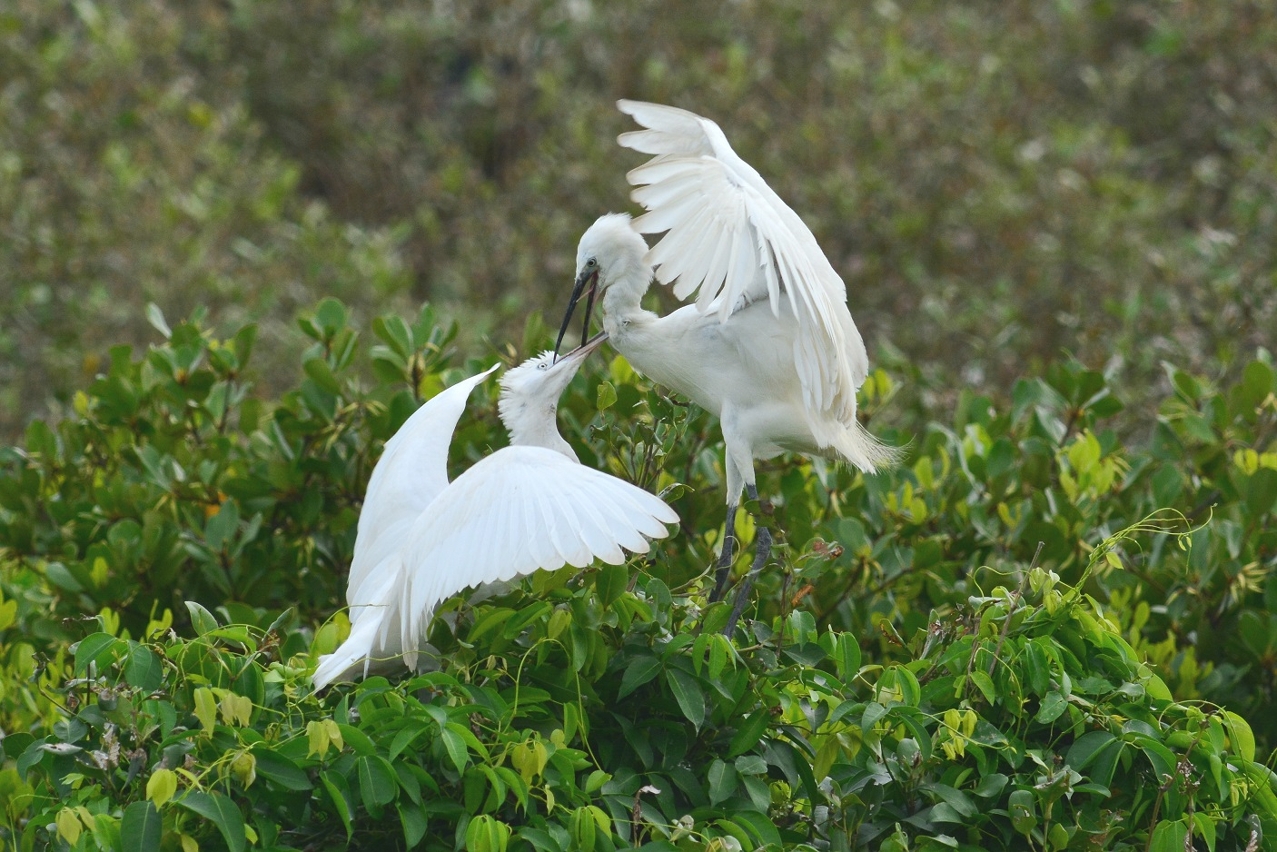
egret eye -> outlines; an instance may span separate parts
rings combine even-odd
[[[537,365],[537,370],[544,370],[548,369],[548,363],[543,362]]]
[[[585,265],[587,269],[594,269],[597,265],[597,261],[594,257],[587,260]]]

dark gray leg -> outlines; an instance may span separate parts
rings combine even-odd
[[[756,536],[756,554],[750,569],[737,592],[732,612],[724,629],[724,634],[731,636],[747,602],[756,578],[769,558],[772,542],[770,530],[759,517]],[[750,500],[757,502],[758,498],[756,486],[748,484],[747,491]]]
[[[725,535],[716,569],[716,581],[714,589],[709,599],[711,603],[716,602],[722,599],[734,555],[735,545],[734,523],[738,507],[736,504],[729,504],[727,512]]]
[[[748,602],[750,593],[757,576],[767,561],[769,556],[772,542],[770,531],[765,527],[761,527],[757,535],[756,544],[756,555],[750,570],[738,588],[732,612],[724,629],[724,635],[732,636],[735,626]]]

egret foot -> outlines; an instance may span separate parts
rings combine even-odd
[[[752,587],[756,578],[769,558],[772,542],[771,534],[767,527],[761,526],[758,532],[756,542],[756,554],[750,570],[744,579],[737,591],[733,608],[723,632],[727,636],[732,636],[736,625],[748,601]]]

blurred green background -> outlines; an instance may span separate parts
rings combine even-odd
[[[153,300],[172,318],[205,304],[221,328],[259,320],[259,391],[266,395],[292,382],[303,343],[294,314],[330,294],[366,318],[389,309],[412,315],[425,298],[462,321],[464,350],[509,338],[533,310],[559,317],[580,232],[600,213],[629,208],[624,173],[642,160],[614,143],[628,121],[613,108],[619,96],[687,106],[718,121],[737,149],[807,221],[848,285],[850,305],[877,363],[910,373],[906,385],[922,410],[945,409],[963,387],[1004,395],[1012,380],[1069,351],[1122,387],[1132,425],[1152,416],[1143,402],[1166,390],[1161,360],[1221,378],[1272,341],[1277,290],[1277,6],[1263,2],[811,2],[507,2],[79,0],[8,0],[0,6],[0,437],[13,438],[31,417],[53,415],[102,367],[109,344],[154,342],[142,306]]]

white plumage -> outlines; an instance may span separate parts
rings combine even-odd
[[[665,523],[677,523],[677,515],[660,498],[606,473],[582,466],[556,427],[557,400],[585,357],[602,342],[603,336],[556,361],[548,352],[503,374],[500,416],[511,435],[511,445],[485,457],[449,484],[445,465],[451,436],[471,390],[493,370],[468,378],[437,395],[415,412],[388,443],[372,474],[360,519],[348,588],[351,635],[333,654],[323,656],[312,680],[317,690],[336,680],[366,674],[373,663],[400,658],[413,670],[435,606],[465,588],[567,565],[582,567],[597,559],[616,565],[626,560],[624,551],[647,552],[650,540],[668,535]]]
[[[620,145],[655,156],[627,174],[633,198],[648,211],[633,221],[625,213],[602,216],[582,235],[577,254],[577,281],[560,333],[560,341],[580,296],[601,294],[603,324],[612,343],[640,373],[687,396],[720,418],[726,446],[727,530],[714,597],[721,593],[730,563],[735,512],[744,489],[756,498],[754,460],[792,451],[840,457],[869,473],[895,461],[895,451],[873,438],[856,420],[856,393],[869,372],[866,350],[846,304],[846,287],[803,222],[732,148],[715,122],[673,107],[622,100],[617,105],[646,129],[621,134]],[[696,303],[662,317],[641,308],[640,301],[654,277],[684,300],[696,295]],[[762,527],[754,572],[766,561],[771,535]],[[665,234],[650,250],[640,233]]]

